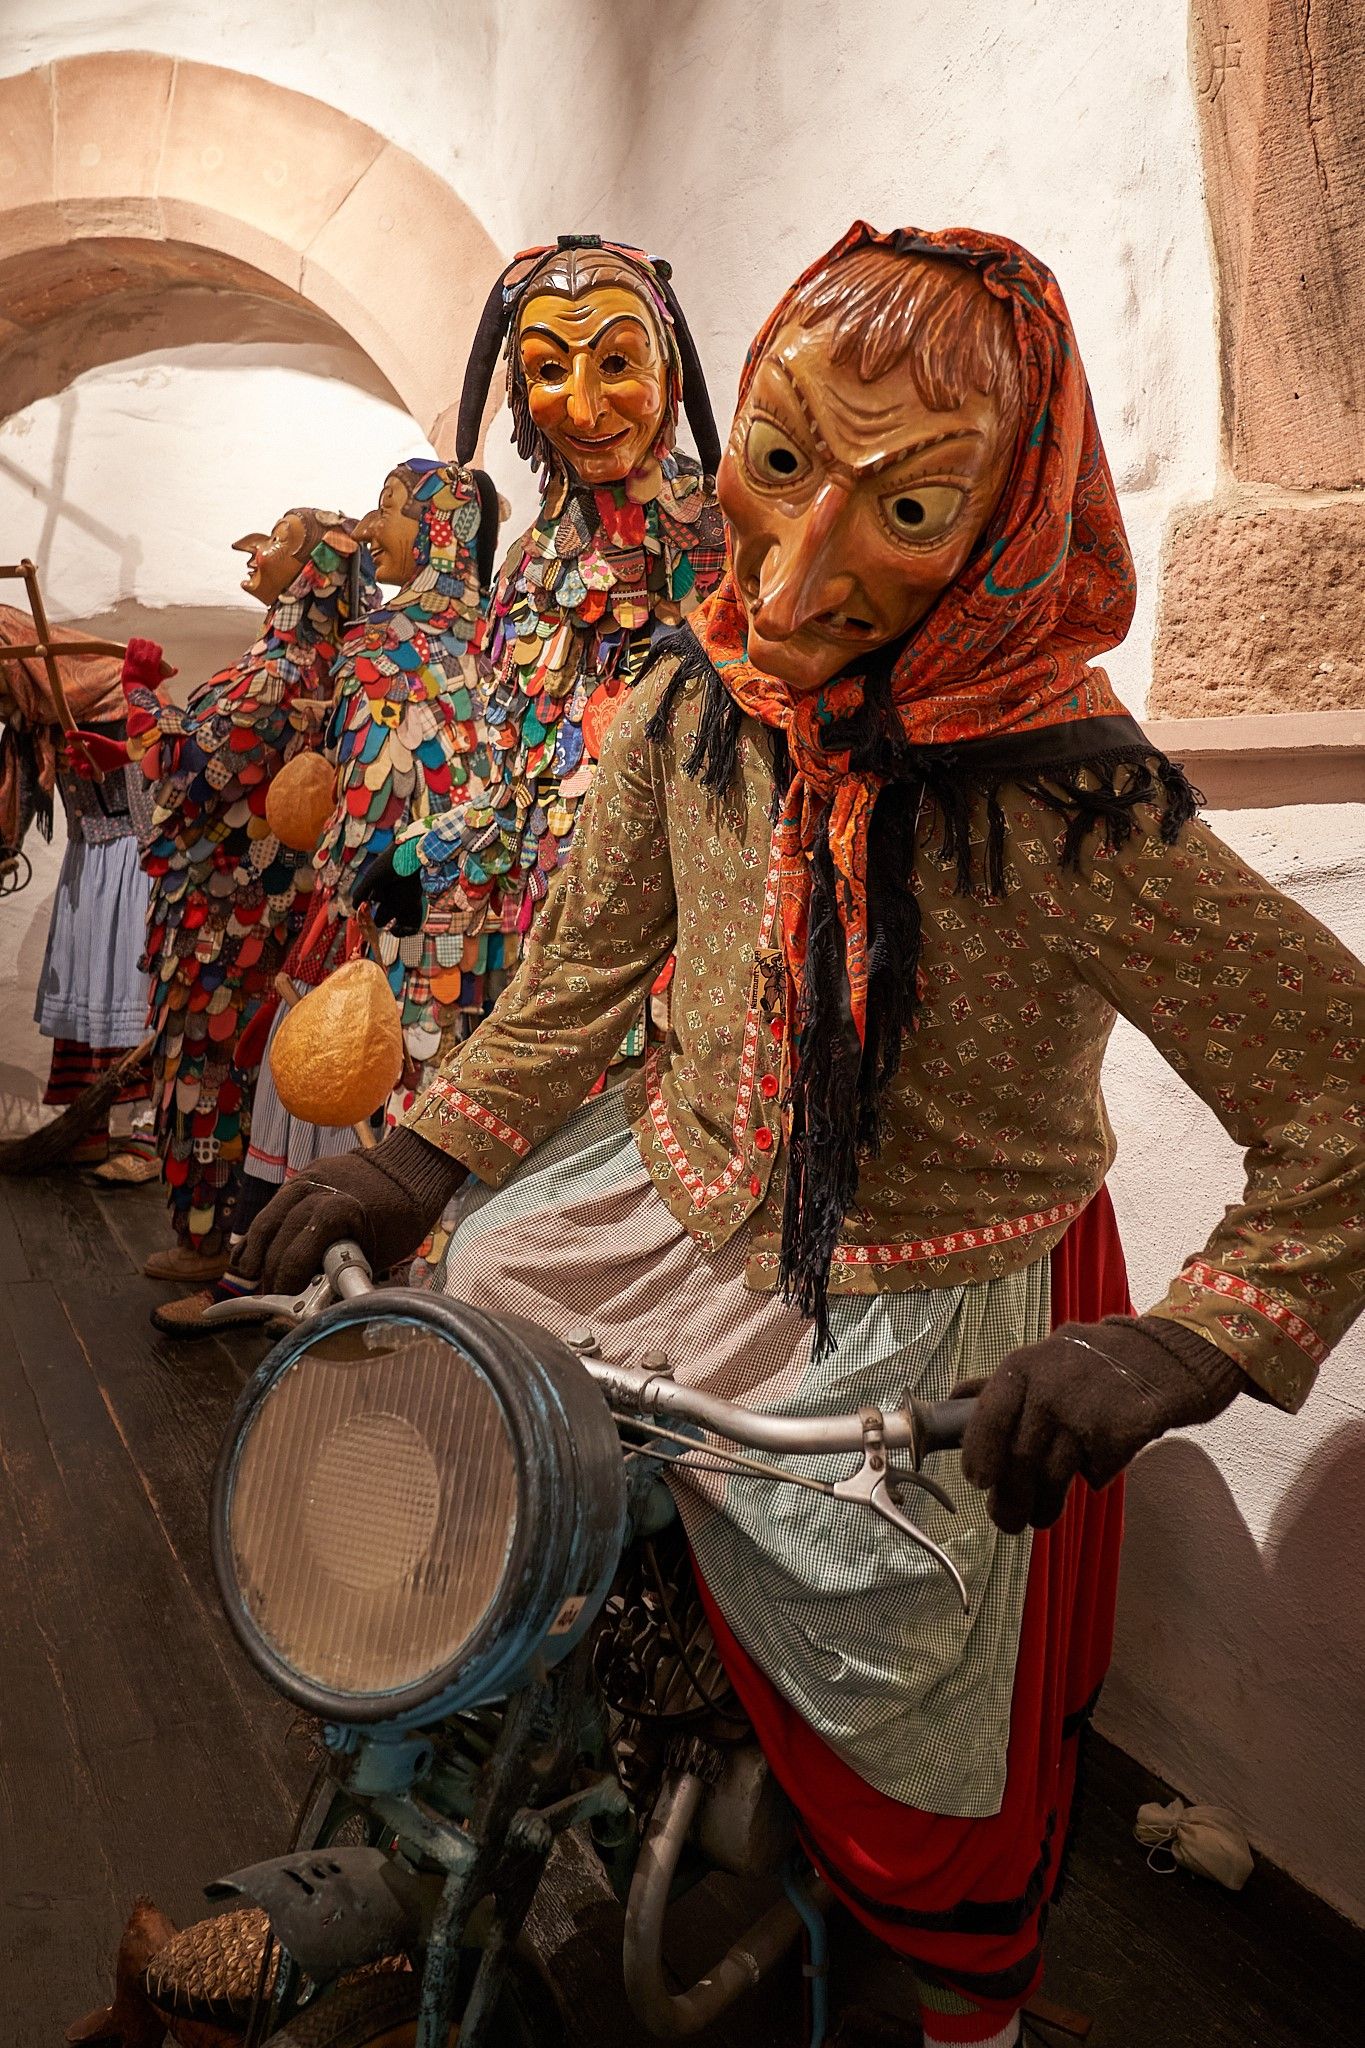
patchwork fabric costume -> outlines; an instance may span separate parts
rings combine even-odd
[[[418,511],[417,568],[410,583],[347,631],[335,671],[335,697],[323,741],[337,768],[336,807],[314,859],[316,881],[305,926],[283,969],[299,989],[312,988],[362,947],[361,934],[349,918],[351,888],[370,860],[387,849],[414,814],[429,816],[479,793],[488,777],[478,636],[481,622],[477,552],[481,505],[471,473],[457,465],[414,461],[395,472],[408,486]],[[475,1026],[505,982],[503,937],[499,931],[471,931],[470,913],[455,891],[435,903],[422,934],[399,942],[381,934],[380,954],[401,1011],[409,1069],[390,1109],[395,1118],[414,1103],[425,1070]],[[354,1132],[303,1124],[283,1110],[266,1059],[257,1084],[248,1174],[273,1186],[317,1157],[351,1149]]]
[[[148,985],[140,961],[149,887],[138,861],[138,833],[150,820],[142,777],[124,769],[101,783],[75,775],[62,764],[57,748],[58,717],[43,662],[29,656],[0,664],[0,683],[15,708],[0,744],[0,845],[18,847],[33,822],[45,837],[51,837],[54,790],[62,799],[67,837],[38,984],[34,1016],[41,1034],[54,1042],[43,1102],[52,1107],[66,1106],[144,1036]],[[124,707],[118,660],[97,655],[59,657],[64,692],[76,721],[101,738],[122,739]],[[31,645],[37,634],[28,612],[0,605],[0,644]],[[149,1093],[147,1071],[140,1066],[120,1091],[120,1101],[139,1101]],[[95,1132],[77,1156],[96,1159],[107,1146],[107,1132]]]
[[[724,558],[721,518],[698,462],[672,448],[684,388],[684,361],[666,267],[635,252],[613,252],[625,256],[671,350],[667,407],[651,459],[625,482],[594,488],[572,473],[529,423],[518,391],[515,337],[508,344],[508,381],[520,452],[541,463],[544,498],[536,523],[508,553],[490,602],[487,647],[491,670],[486,713],[490,770],[487,788],[412,835],[396,857],[400,874],[420,871],[428,897],[459,901],[472,929],[503,933],[510,965],[573,841],[575,824],[611,722],[640,677],[657,638],[689,615],[718,579]],[[513,325],[515,309],[534,288],[541,264],[524,257],[507,273],[496,296],[500,333]],[[637,1023],[628,1050],[640,1052],[644,1039]],[[461,426],[468,433],[468,396]]]
[[[1132,564],[1069,319],[1051,274],[1010,241],[973,233],[880,235],[860,222],[807,276],[865,244],[963,261],[1010,312],[1023,412],[1010,479],[980,546],[914,634],[805,698],[751,667],[739,595],[730,576],[644,675],[609,733],[569,860],[505,998],[415,1108],[409,1127],[477,1174],[449,1255],[448,1286],[476,1306],[528,1314],[565,1337],[588,1324],[609,1361],[664,1349],[679,1380],[777,1412],[815,1413],[947,1391],[1062,1321],[1128,1311],[1127,1285],[1104,1182],[1114,1149],[1099,1074],[1116,1012],[1144,1031],[1248,1151],[1248,1187],[1152,1314],[1212,1345],[1274,1403],[1297,1408],[1321,1359],[1359,1311],[1365,974],[1341,945],[1196,822],[1190,788],[1127,716],[1093,659],[1124,636],[1133,612]],[[686,1470],[678,1493],[728,1672],[798,1813],[808,1850],[850,1909],[916,1963],[925,2029],[936,2041],[1007,2042],[1041,1971],[1042,1930],[1067,1831],[1077,1736],[1109,1659],[1123,1490],[1074,1483],[1059,1522],[1035,1534],[1003,1535],[957,1472],[946,1477],[960,1513],[906,1501],[965,1574],[969,1617],[894,1533],[799,1489]],[[622,1088],[580,1108],[665,960],[676,949],[671,1033]]]
[[[142,858],[152,882],[144,964],[152,980],[154,1103],[171,1215],[178,1240],[203,1253],[223,1252],[235,1185],[247,1150],[254,1068],[237,1064],[237,1041],[266,996],[304,912],[313,878],[308,856],[283,847],[265,824],[266,793],[273,774],[298,752],[317,746],[331,703],[333,662],[354,607],[352,556],[324,542],[267,615],[264,631],[241,660],[195,689],[182,711],[146,687],[129,691],[128,746],[153,788],[153,815]]]

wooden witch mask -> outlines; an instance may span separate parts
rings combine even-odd
[[[1018,359],[1008,311],[964,264],[872,245],[840,256],[785,300],[760,338],[716,484],[729,527],[732,568],[748,617],[748,656],[758,668],[800,690],[818,689],[859,656],[908,634],[960,573],[988,525],[1008,478],[1016,434]]]

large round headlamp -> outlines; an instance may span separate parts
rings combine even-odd
[[[519,1683],[533,1660],[551,1664],[578,1640],[607,1594],[624,1531],[625,1488],[619,1439],[606,1403],[572,1351],[537,1325],[406,1290],[387,1290],[332,1308],[274,1348],[238,1402],[217,1464],[212,1514],[213,1559],[229,1618],[251,1656],[286,1696],[330,1721],[419,1723],[500,1696]]]

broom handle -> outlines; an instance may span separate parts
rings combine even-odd
[[[102,638],[58,640],[20,645],[0,645],[0,659],[18,659],[35,656],[97,653],[120,659],[126,654],[126,644]]]
[[[363,940],[377,963],[383,966],[380,945],[379,933],[372,914],[366,905],[361,905],[353,913],[360,930]]]
[[[152,1053],[156,1040],[156,1033],[149,1033],[134,1047],[125,1052],[114,1065],[113,1071],[121,1074],[134,1068]]]
[[[275,979],[275,990],[287,1009],[292,1010],[304,999],[293,981],[281,972]],[[369,1122],[357,1121],[352,1127],[362,1149],[366,1150],[375,1149],[377,1141]]]
[[[49,644],[50,637],[49,624],[40,592],[36,565],[26,557],[17,567],[26,587],[30,612],[38,631],[42,655],[59,721],[64,732],[69,735],[78,729],[67,701],[56,658]]]

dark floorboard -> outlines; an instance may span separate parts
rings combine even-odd
[[[167,1240],[157,1191],[97,1192],[72,1174],[0,1185],[0,1827],[0,2048],[56,2048],[68,2021],[107,1997],[118,1929],[135,1894],[148,1892],[179,1921],[197,1915],[205,1880],[282,1848],[309,1768],[288,1710],[247,1665],[223,1623],[208,1564],[208,1479],[227,1415],[263,1347],[252,1335],[176,1347],[152,1332],[146,1312],[170,1291],[141,1277],[141,1259]],[[1155,1876],[1130,1836],[1136,1805],[1165,1790],[1117,1751],[1095,1742],[1069,1880],[1051,1928],[1048,1990],[1054,1999],[1094,2015],[1093,2048],[1352,2048],[1361,2041],[1365,1938],[1266,1866],[1237,1897],[1185,1875]],[[592,1858],[571,1841],[537,1904],[533,1931],[571,2010],[573,2048],[638,2048],[641,2033],[626,2011],[619,1983],[621,1914]],[[904,1969],[845,1923],[835,1927],[834,1999],[902,2018],[892,2032],[855,2037],[913,2043]],[[681,1982],[702,1973],[740,1927],[747,1898],[732,1881],[713,1880],[673,1908],[669,1956]],[[790,1967],[753,1992],[708,2039],[714,2048],[790,2048],[801,2039],[799,1978]]]

